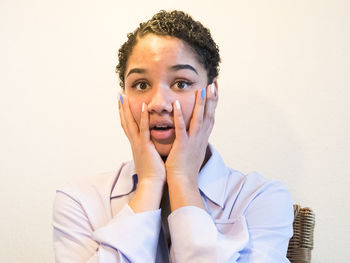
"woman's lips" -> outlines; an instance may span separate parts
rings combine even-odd
[[[165,130],[157,129],[151,129],[151,135],[152,139],[161,144],[167,144],[172,143],[175,137],[175,132],[174,128],[170,128]]]

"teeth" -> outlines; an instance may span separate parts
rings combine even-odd
[[[170,128],[169,126],[165,125],[156,125],[156,127],[155,125],[153,129],[162,130],[166,130]]]

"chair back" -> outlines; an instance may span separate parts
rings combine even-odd
[[[311,263],[311,252],[313,248],[314,231],[315,221],[315,217],[314,213],[309,207],[301,208],[300,205],[294,204],[294,213],[293,232],[294,230],[293,236],[290,240],[288,249],[287,253],[287,257],[291,263]]]

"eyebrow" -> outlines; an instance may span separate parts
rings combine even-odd
[[[131,69],[128,73],[126,77],[128,77],[130,74],[135,73],[139,73],[140,74],[148,72],[147,71],[147,70],[140,68],[133,68],[135,69]]]
[[[184,69],[188,69],[194,71],[198,76],[198,73],[195,68],[190,65],[186,64],[179,64],[177,65],[171,66],[170,69],[174,71],[176,71]]]
[[[194,71],[198,76],[198,73],[195,68],[188,64],[178,64],[173,66],[172,67],[171,65],[170,70],[175,71],[186,69],[188,69]],[[140,74],[147,73],[147,71],[146,69],[138,68],[132,68],[128,73],[126,77],[127,77],[131,74],[136,73]]]

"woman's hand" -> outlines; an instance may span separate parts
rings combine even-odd
[[[137,124],[131,112],[128,99],[125,95],[120,95],[119,108],[120,120],[125,133],[129,140],[131,145],[135,167],[138,177],[138,186],[135,194],[129,204],[135,212],[139,212],[157,209],[159,206],[162,194],[164,184],[166,180],[166,175],[164,163],[150,138],[149,121],[149,114],[147,109],[147,105],[143,103],[142,107],[140,125]]]
[[[208,144],[208,140],[214,124],[215,116],[215,111],[218,99],[216,88],[213,83],[202,90],[198,90],[196,96],[196,101],[188,132],[186,130],[186,125],[182,116],[181,107],[177,101],[174,105],[174,115],[175,131],[176,137],[171,150],[165,164],[171,204],[171,209],[174,210],[182,206],[189,205],[195,205],[203,208],[203,204],[199,193],[198,184],[198,174],[204,160]]]

